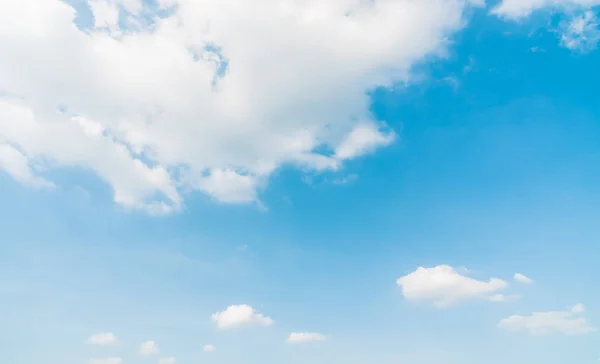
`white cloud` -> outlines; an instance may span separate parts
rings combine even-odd
[[[583,304],[580,303],[575,305],[571,308],[571,312],[578,314],[581,313],[585,312],[585,308]]]
[[[36,175],[32,170],[27,157],[13,147],[7,144],[0,144],[0,170],[6,171],[13,179],[36,188],[49,188],[54,187],[54,184]]]
[[[113,358],[106,358],[102,359],[98,358],[94,358],[88,359],[86,363],[89,364],[122,364],[123,360],[121,358],[115,357],[111,357]]]
[[[274,324],[274,321],[270,318],[263,315],[255,311],[251,306],[245,305],[234,305],[228,307],[225,311],[215,313],[211,317],[212,321],[216,323],[217,327],[224,330],[245,326],[270,326]]]
[[[140,345],[140,354],[146,356],[154,355],[158,353],[159,349],[157,345],[154,341],[146,341]]]
[[[562,10],[576,8],[589,8],[593,6],[600,5],[600,0],[502,0],[492,11],[492,13],[502,17],[515,20],[525,18],[529,16],[534,12],[546,9],[557,9]]]
[[[327,339],[325,335],[317,333],[302,333],[294,332],[289,335],[289,336],[287,340],[288,343],[297,344],[312,342],[317,341],[323,341]]]
[[[516,281],[523,284],[531,284],[535,282],[530,278],[520,273],[515,273],[514,277],[513,277],[515,281]]]
[[[203,347],[203,351],[206,352],[212,352],[216,351],[216,347],[213,345],[206,345]]]
[[[0,10],[0,142],[15,147],[28,162],[20,161],[21,174],[10,172],[16,180],[34,182],[35,170],[22,167],[41,163],[47,168],[75,167],[91,171],[113,188],[114,200],[127,208],[147,210],[156,214],[177,211],[183,205],[183,192],[198,190],[224,203],[253,203],[273,172],[286,163],[317,170],[340,168],[343,160],[359,157],[393,141],[394,134],[375,120],[369,111],[368,89],[411,80],[414,65],[444,55],[451,36],[465,25],[464,12],[473,5],[483,5],[481,0],[326,1],[264,0],[159,0],[160,7],[174,6],[169,15],[154,16],[152,7],[141,0],[88,0],[95,20],[86,30],[74,26],[75,10],[62,0],[2,0]],[[131,24],[129,29],[121,28],[123,21]],[[145,25],[150,17],[153,24]]]
[[[590,326],[586,319],[580,316],[584,311],[583,305],[579,304],[574,306],[571,310],[567,311],[533,312],[530,316],[513,315],[499,322],[498,326],[508,331],[526,331],[534,335],[542,335],[556,333],[560,333],[568,335],[577,335],[588,334],[597,330]]]
[[[158,360],[158,364],[176,364],[176,359],[173,357],[164,357],[166,358],[161,358]]]
[[[102,346],[110,345],[114,345],[118,343],[117,337],[112,333],[95,333],[88,338],[87,341],[88,344],[99,345],[104,345]]]
[[[591,11],[585,11],[582,15],[573,17],[568,21],[562,23],[559,30],[561,45],[571,50],[583,53],[591,51],[597,48],[597,46],[600,41],[600,34],[599,21],[596,15]]]
[[[402,289],[403,294],[406,299],[410,301],[420,301],[431,302],[438,307],[443,308],[452,306],[463,301],[478,299],[486,299],[494,301],[492,294],[507,287],[507,282],[497,278],[492,278],[488,281],[481,281],[462,275],[456,270],[450,266],[446,265],[441,265],[431,268],[419,267],[416,271],[397,279],[397,283]],[[495,297],[497,300],[500,296]]]
[[[492,302],[514,302],[519,300],[521,296],[515,295],[495,294],[490,296],[487,298]]]
[[[392,132],[384,132],[372,125],[359,125],[350,132],[338,147],[335,153],[338,158],[342,159],[350,159],[368,153],[381,146],[387,145],[393,142],[395,138],[395,134]]]

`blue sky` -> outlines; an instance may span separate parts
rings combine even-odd
[[[361,2],[338,0],[328,3],[263,0],[251,6],[242,1],[180,1],[141,3],[134,0],[6,1],[0,8],[0,123],[0,362],[16,364],[333,363],[363,364],[598,363],[597,328],[600,324],[598,227],[595,218],[600,200],[600,106],[597,101],[599,52],[598,2],[586,0],[486,2],[450,0]]]

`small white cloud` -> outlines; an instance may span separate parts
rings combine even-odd
[[[298,344],[311,342],[318,341],[324,341],[328,338],[324,335],[319,333],[302,333],[294,332],[289,335],[289,336],[287,340],[288,343],[294,344]]]
[[[584,53],[594,50],[600,41],[600,34],[599,21],[596,15],[591,11],[586,11],[583,15],[574,17],[570,20],[562,23],[559,32],[561,45],[573,51]]]
[[[249,305],[233,305],[221,312],[217,312],[211,316],[212,321],[216,323],[217,328],[224,330],[245,326],[270,326],[274,324],[274,321],[270,318],[263,315],[257,312]]]
[[[153,341],[146,341],[140,345],[140,354],[145,356],[149,356],[157,354],[159,351],[157,344]]]
[[[488,281],[481,281],[462,275],[456,270],[450,266],[446,265],[441,265],[436,267],[430,268],[419,267],[416,271],[397,279],[397,283],[402,289],[403,294],[406,299],[410,301],[425,301],[432,302],[436,307],[443,308],[449,307],[461,302],[476,299],[491,299],[493,293],[509,286],[506,281],[496,278],[492,278]]]
[[[206,345],[203,347],[203,351],[206,352],[212,352],[216,351],[216,347],[213,345],[212,345],[208,344],[210,345]]]
[[[393,131],[385,132],[379,129],[376,125],[368,124],[364,124],[356,127],[349,133],[338,147],[335,152],[336,157],[342,160],[355,158],[371,152],[380,147],[389,145],[394,141],[396,136]]]
[[[88,359],[86,363],[89,364],[122,364],[123,360],[121,358],[115,357],[111,357],[113,358],[104,358],[102,359],[98,358],[94,358]]]
[[[118,343],[116,336],[112,333],[95,333],[88,338],[87,341],[88,344],[99,345],[105,346],[108,345],[114,345]]]
[[[575,313],[576,314],[585,312],[585,308],[583,304],[576,304],[571,308],[571,312]]]
[[[520,273],[515,273],[514,277],[513,277],[515,281],[516,281],[523,284],[530,284],[534,283],[534,281],[528,277]]]
[[[213,169],[208,176],[203,177],[198,180],[195,187],[211,196],[218,201],[225,203],[240,204],[253,202],[257,201],[257,189],[259,182],[258,177],[254,176],[241,174],[233,170],[223,169]]]
[[[533,335],[543,335],[555,333],[561,333],[567,335],[581,335],[590,333],[597,330],[590,326],[586,319],[580,316],[584,311],[583,305],[579,304],[567,311],[534,312],[529,316],[513,315],[500,321],[497,326],[508,331],[518,332],[519,331],[526,331]]]
[[[174,364],[176,363],[176,359],[173,357],[166,357],[164,358],[160,358],[158,362],[158,364]]]
[[[496,294],[488,297],[491,302],[513,302],[518,301],[520,297],[517,295],[508,295],[500,294]]]

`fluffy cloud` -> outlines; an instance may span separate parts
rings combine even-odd
[[[488,281],[481,281],[462,275],[456,270],[450,266],[446,265],[441,265],[431,268],[419,267],[416,271],[397,279],[397,283],[402,289],[403,294],[406,299],[412,301],[420,301],[431,302],[438,307],[443,308],[452,306],[463,301],[478,299],[486,299],[494,301],[498,301],[500,297],[504,298],[504,296],[493,295],[494,292],[504,289],[508,284],[503,280],[496,278],[492,278]]]
[[[600,35],[599,20],[593,11],[585,11],[581,16],[576,16],[569,20],[562,23],[559,32],[561,45],[571,50],[583,53],[591,51],[597,48],[598,42],[600,42]]]
[[[581,314],[585,311],[583,305],[579,304],[574,306],[571,310],[567,311],[533,312],[530,316],[513,315],[499,322],[498,326],[508,331],[526,331],[534,335],[542,335],[554,333],[560,333],[568,335],[580,335],[590,333],[596,331],[587,321]]]
[[[215,313],[211,317],[212,321],[216,323],[217,327],[224,330],[245,326],[270,326],[274,324],[274,321],[270,318],[263,315],[255,311],[251,306],[245,305],[234,305],[228,307],[225,311]]]
[[[173,357],[164,357],[166,358],[161,358],[158,360],[158,364],[176,364],[176,359]]]
[[[92,335],[87,339],[87,343],[95,345],[114,345],[118,343],[117,338],[113,333],[96,333]]]
[[[503,0],[491,12],[499,16],[511,19],[521,19],[529,16],[534,12],[545,9],[565,9],[578,7],[581,8],[589,8],[593,6],[600,5],[600,0]]]
[[[289,336],[287,340],[288,343],[294,344],[298,344],[311,342],[318,341],[323,341],[327,339],[325,335],[317,333],[302,333],[294,332],[289,335]]]
[[[121,358],[115,357],[111,357],[113,358],[106,358],[102,359],[96,358],[88,359],[86,363],[89,364],[122,364],[123,360]]]
[[[531,284],[535,282],[530,278],[520,273],[515,273],[514,277],[513,275],[514,280],[520,283],[525,284]]]
[[[206,345],[203,347],[203,351],[206,352],[212,352],[216,351],[216,347],[213,345]]]
[[[36,188],[44,188],[53,187],[53,184],[40,177],[36,176],[31,167],[28,158],[15,148],[7,144],[0,144],[0,170],[6,171],[11,177],[20,182]]]
[[[484,4],[482,0],[334,0],[330,1],[260,0],[162,0],[154,3],[137,0],[86,0],[94,19],[81,30],[74,23],[76,11],[62,0],[2,0],[0,10],[0,145],[12,145],[9,158],[3,155],[0,166],[17,180],[34,185],[46,185],[35,166],[46,168],[73,167],[93,172],[112,188],[115,202],[132,209],[142,209],[158,214],[176,211],[183,205],[183,192],[198,190],[224,203],[253,203],[273,172],[285,163],[318,171],[339,169],[345,160],[361,156],[394,141],[394,134],[370,115],[368,90],[411,79],[411,69],[419,63],[445,54],[449,38],[466,24],[464,14],[471,6]]]
[[[154,355],[158,353],[159,351],[157,344],[153,341],[146,341],[140,345],[140,354],[146,356]]]

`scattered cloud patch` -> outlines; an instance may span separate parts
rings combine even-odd
[[[140,354],[144,356],[149,356],[153,355],[158,354],[159,350],[159,349],[157,345],[154,341],[146,341],[140,345]]]
[[[112,333],[95,333],[88,338],[87,341],[88,344],[105,346],[118,344],[118,341],[116,336]]]
[[[586,318],[581,316],[585,310],[583,305],[579,304],[572,307],[571,310],[565,311],[533,312],[530,316],[513,315],[499,322],[498,326],[508,331],[518,332],[523,331],[528,332],[533,335],[544,335],[558,333],[569,335],[581,335],[590,333],[597,330],[590,326]]]
[[[501,17],[513,20],[520,20],[530,16],[532,13],[543,10],[564,10],[576,8],[589,8],[600,4],[600,0],[502,0],[499,4],[492,9],[492,13]]]
[[[346,176],[333,179],[331,183],[335,185],[344,185],[351,184],[355,182],[359,179],[357,174],[351,174]]]
[[[271,318],[267,317],[260,313],[259,313],[249,305],[234,305],[228,307],[225,311],[215,313],[211,317],[212,321],[216,323],[218,329],[225,330],[248,326],[270,326],[274,324],[274,322]]]
[[[596,49],[598,44],[600,41],[600,24],[598,18],[594,12],[590,10],[579,16],[576,16],[567,21],[562,22],[558,31],[560,39],[560,44],[564,47],[576,52],[582,53],[586,53]]]
[[[506,281],[496,278],[492,278],[487,281],[480,281],[462,274],[452,267],[447,265],[442,265],[431,268],[419,267],[416,271],[397,279],[397,283],[401,288],[406,300],[418,302],[432,302],[436,307],[445,308],[453,306],[461,302],[478,299],[489,299],[493,297],[494,293],[507,287],[508,283]]]
[[[325,335],[317,333],[306,333],[294,332],[289,335],[289,336],[287,340],[288,343],[295,344],[299,344],[312,342],[319,341],[324,341],[328,338]]]

